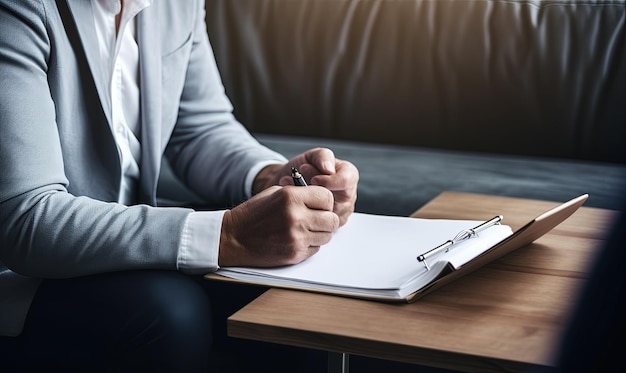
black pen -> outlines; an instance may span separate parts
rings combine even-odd
[[[295,186],[307,186],[307,184],[304,178],[299,172],[297,168],[293,167],[291,169],[291,175]]]

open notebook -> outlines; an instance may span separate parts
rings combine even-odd
[[[274,268],[226,267],[206,277],[228,279],[269,286],[297,289],[363,298],[393,301],[411,301],[432,290],[515,249],[530,243],[570,216],[587,198],[586,194],[542,214],[515,232],[506,224],[506,216],[501,224],[492,226],[480,232],[477,237],[468,239],[453,245],[450,249],[429,258],[429,270],[415,258],[454,237],[461,231],[475,227],[483,221],[436,219],[424,219],[354,213],[346,225],[339,229],[329,243],[321,247],[320,251],[310,258],[296,265]]]

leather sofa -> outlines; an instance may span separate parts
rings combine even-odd
[[[226,90],[234,106],[236,116],[262,142],[289,157],[315,145],[333,148],[337,156],[351,161],[361,170],[357,211],[393,215],[408,215],[443,191],[458,191],[562,201],[587,193],[591,195],[585,206],[621,209],[626,189],[626,7],[625,1],[398,0],[206,0],[207,27]],[[160,192],[163,198],[190,198],[164,168]]]

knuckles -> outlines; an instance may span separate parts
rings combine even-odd
[[[334,203],[335,202],[333,193],[329,190],[320,186],[298,187],[288,186],[282,188],[274,193],[275,197],[278,198],[280,204],[282,204],[284,208],[288,209],[300,207],[307,207],[316,210],[321,210],[332,211]]]

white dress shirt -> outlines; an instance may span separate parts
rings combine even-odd
[[[122,7],[120,0],[98,0],[93,2],[94,17],[101,56],[107,64],[107,70],[110,74],[110,89],[112,108],[112,125],[122,168],[119,203],[130,205],[136,202],[136,192],[140,171],[139,167],[141,152],[141,113],[139,81],[139,51],[136,38],[136,25],[134,21],[136,15],[151,4],[153,0],[125,0]],[[177,261],[178,268],[189,273],[206,273],[218,269],[219,240],[224,211],[210,211],[208,212],[191,212],[187,218],[181,237]],[[247,174],[245,189],[250,197],[253,182],[256,175],[263,167],[276,162],[263,162],[256,165]],[[116,16],[121,10],[122,14],[116,31]]]

